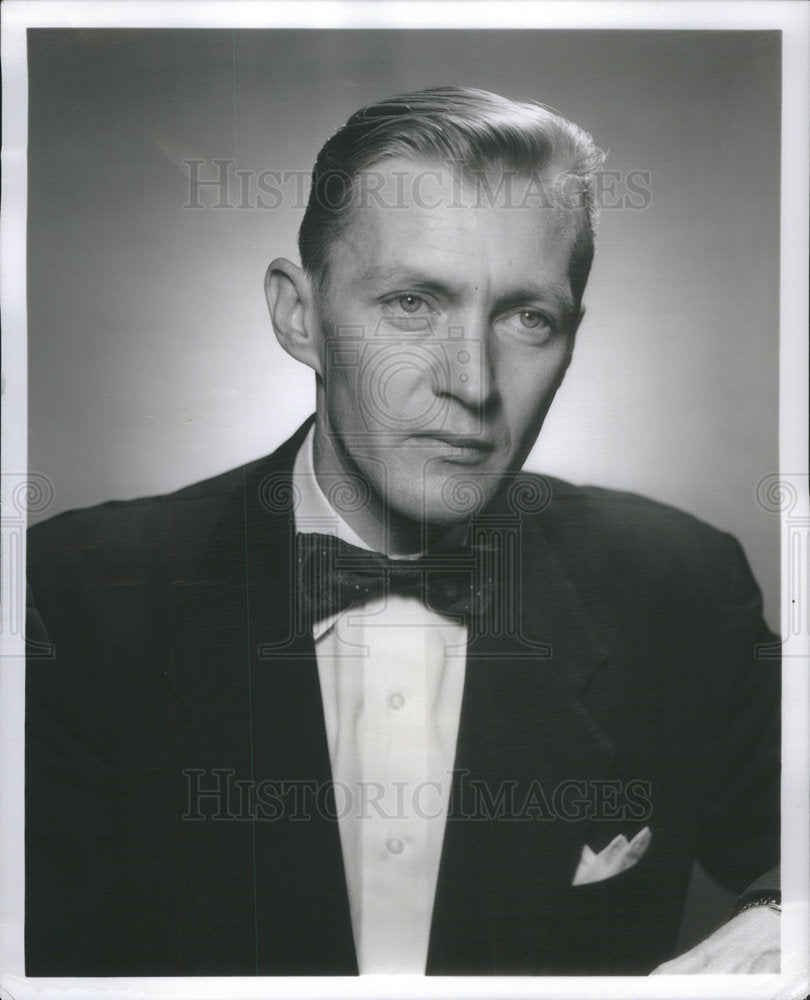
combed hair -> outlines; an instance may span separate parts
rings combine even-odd
[[[403,158],[407,160],[459,165],[467,176],[498,169],[528,175],[563,176],[577,180],[577,225],[569,272],[575,302],[580,303],[594,254],[596,219],[593,177],[605,158],[588,133],[546,107],[535,102],[517,102],[486,91],[470,88],[440,87],[394,96],[357,111],[323,146],[314,165],[308,205],[299,232],[299,249],[303,266],[320,290],[327,282],[329,249],[348,224],[358,174],[387,159]]]

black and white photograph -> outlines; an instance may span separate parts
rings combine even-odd
[[[330,3],[9,3],[3,13],[3,345],[2,902],[1,988],[8,997],[138,996],[804,997],[808,990],[808,894],[807,51],[810,4],[772,3],[492,4]]]

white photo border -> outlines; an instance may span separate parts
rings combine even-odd
[[[3,125],[2,299],[4,380],[2,434],[3,498],[27,465],[26,326],[26,180],[27,90],[26,31],[29,27],[280,28],[458,28],[629,29],[780,30],[782,34],[782,220],[780,382],[780,473],[799,483],[797,506],[783,513],[783,539],[796,524],[803,526],[805,545],[810,528],[807,494],[808,159],[810,7],[806,2],[646,2],[469,2],[341,2],[337,0],[304,0],[300,2],[176,2],[172,0],[112,0],[108,2],[27,2],[10,0],[2,7]],[[23,945],[24,876],[23,815],[24,660],[21,637],[15,627],[14,565],[25,564],[20,526],[3,517],[3,592],[0,670],[0,887],[0,994],[20,1000],[31,997],[235,997],[436,998],[458,996],[503,998],[584,997],[650,997],[651,981],[645,978],[555,977],[509,977],[210,978],[28,979],[24,976]],[[783,852],[783,958],[781,975],[655,977],[656,998],[799,997],[810,988],[808,961],[808,811],[808,708],[810,700],[807,618],[799,635],[791,627],[791,593],[808,604],[808,565],[790,568],[783,560],[782,627],[787,640],[784,681]]]

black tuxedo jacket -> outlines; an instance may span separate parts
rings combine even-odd
[[[52,644],[51,657],[36,646],[27,675],[26,888],[26,966],[28,975],[352,974],[357,972],[313,641],[298,619],[290,585],[292,530],[291,469],[305,427],[273,456],[174,494],[67,513],[35,527],[29,533],[28,570],[34,605],[28,632]],[[759,595],[736,541],[686,515],[634,496],[522,475],[488,512],[490,528],[518,539],[510,600],[470,642],[454,777],[430,937],[429,974],[643,974],[672,954],[691,864],[696,857],[724,885],[738,891],[777,862],[779,684],[772,637],[762,624]],[[621,832],[629,838],[645,825],[653,832],[649,849],[634,867],[601,882],[571,887],[584,844],[598,851]]]

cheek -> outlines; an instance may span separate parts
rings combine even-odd
[[[536,434],[565,372],[565,356],[557,362],[553,364],[516,366],[510,373],[506,390],[502,392],[503,407],[507,422],[515,440],[524,440],[528,435]]]
[[[372,417],[382,425],[394,429],[398,426],[410,426],[415,422],[429,419],[426,410],[432,409],[430,403],[435,399],[430,389],[434,379],[431,370],[431,360],[407,345],[403,345],[388,350],[377,352],[372,363],[365,369],[362,390],[363,403],[369,407]]]
[[[380,345],[363,345],[357,354],[357,364],[353,372],[341,380],[340,394],[347,397],[353,412],[360,413],[366,427],[382,432],[393,432],[437,419],[437,414],[433,412],[439,404],[431,390],[434,381],[433,368],[435,360],[422,345],[405,343],[387,343]]]
[[[341,358],[337,352],[333,352],[324,370],[323,388],[327,411],[334,422],[342,419],[351,419],[358,409],[358,398],[356,390],[357,379],[351,367],[341,362]]]

